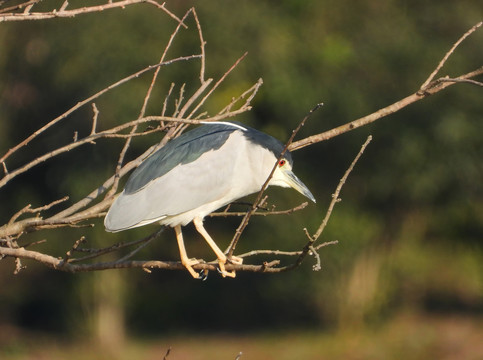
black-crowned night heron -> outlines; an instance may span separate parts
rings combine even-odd
[[[217,209],[247,195],[260,191],[275,165],[284,147],[282,143],[269,135],[237,123],[227,122],[217,122],[204,125],[185,133],[169,142],[142,162],[129,178],[123,191],[115,200],[104,220],[106,231],[113,232],[125,230],[156,222],[174,227],[179,247],[181,262],[195,279],[201,276],[192,268],[199,260],[188,258],[182,236],[181,227],[192,221],[198,231],[210,246],[218,258],[220,272],[224,276],[235,277],[235,272],[225,271],[226,256],[203,227],[203,218]],[[293,165],[291,154],[287,151],[277,165],[269,184],[284,187],[292,187],[314,202],[314,197],[305,185],[291,171]],[[236,264],[241,264],[242,258],[231,257],[230,261]]]

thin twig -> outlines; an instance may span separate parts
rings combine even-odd
[[[193,16],[196,23],[197,28],[200,42],[201,54],[201,60],[200,73],[199,78],[202,85],[205,81],[205,66],[206,62],[205,53],[205,48],[206,42],[204,39],[202,29],[195,8],[190,9],[192,10]]]
[[[99,111],[95,103],[92,103],[93,114],[93,118],[91,131],[90,135],[92,135],[96,134],[97,121],[98,119]]]
[[[160,3],[154,0],[123,0],[114,2],[109,1],[100,5],[82,7],[76,9],[66,10],[64,4],[60,8],[45,12],[32,12],[30,11],[32,7],[37,1],[33,1],[25,4],[29,4],[23,13],[4,13],[0,15],[0,22],[13,21],[24,21],[41,20],[59,18],[71,18],[80,15],[91,13],[99,12],[111,9],[120,8],[124,8],[131,5],[145,3],[155,6],[157,8],[162,10],[172,18],[186,27],[179,18],[165,7],[165,3],[160,4]],[[12,7],[11,10],[15,10]]]
[[[438,82],[445,82],[462,83],[466,83],[478,86],[483,87],[483,82],[475,81],[477,80],[468,79],[452,78],[446,77],[444,78],[438,79]]]
[[[61,115],[51,121],[39,129],[15,146],[10,149],[0,158],[0,162],[4,162],[15,152],[29,143],[39,135],[62,120],[66,118],[75,111],[111,90],[133,79],[138,77],[148,71],[150,71],[159,67],[171,64],[174,62],[190,60],[198,57],[201,55],[193,55],[181,57],[153,65],[147,67],[116,82],[110,85],[102,90],[80,102]],[[27,164],[26,166],[8,173],[0,181],[0,187],[4,186],[9,181],[19,174],[27,170],[36,165],[37,164],[31,165]]]
[[[46,205],[36,208],[31,209],[31,204],[29,204],[19,211],[13,215],[7,224],[8,225],[10,225],[14,223],[20,216],[25,214],[28,213],[37,213],[52,208],[52,207],[68,200],[69,198],[70,197],[66,196],[62,198],[54,201]]]
[[[313,248],[314,243],[318,240],[325,228],[329,220],[336,203],[337,203],[341,200],[339,196],[343,186],[347,180],[348,177],[351,172],[368,145],[372,139],[372,136],[369,136],[348,168],[339,182],[333,195],[332,194],[332,199],[325,216],[315,234],[312,237],[305,228],[304,230],[309,240],[304,247],[302,252],[298,257],[296,262],[286,269],[294,268],[298,267],[303,261],[306,256]]]
[[[299,211],[305,208],[308,204],[308,202],[305,202],[295,207],[286,210],[282,210],[274,211],[276,210],[266,211],[256,211],[251,215],[254,216],[258,216],[281,215],[289,215],[293,213],[294,212]],[[238,217],[247,215],[246,214],[246,210],[245,212],[229,212],[226,210],[222,212],[215,212],[208,215],[210,217],[223,217],[234,216]],[[256,207],[259,208],[261,207]]]
[[[483,66],[475,70],[459,76],[455,79],[459,81],[443,81],[445,79],[438,79],[428,84],[424,92],[418,91],[388,106],[368,115],[319,134],[313,135],[295,142],[293,142],[289,148],[290,151],[295,151],[319,142],[325,141],[345,133],[369,124],[396,112],[408,106],[429,96],[437,93],[457,83],[460,81],[470,79],[483,74]]]
[[[272,255],[293,256],[297,256],[301,255],[303,251],[302,250],[298,251],[293,251],[271,250],[251,250],[251,251],[241,254],[237,254],[237,257],[245,258],[260,255]],[[319,250],[323,247],[339,244],[338,243],[337,239],[333,241],[325,242],[318,245],[314,247],[315,250]]]
[[[441,69],[445,64],[450,56],[453,54],[456,49],[463,41],[480,27],[483,25],[483,22],[479,22],[470,29],[462,36],[457,40],[451,48],[445,55],[438,65],[422,85],[421,84],[420,91],[424,91],[433,80],[434,78]]]
[[[148,243],[155,239],[164,231],[164,227],[161,228],[144,238],[128,242],[123,242],[117,243],[108,247],[99,249],[80,249],[76,248],[76,251],[79,252],[89,253],[89,255],[69,260],[69,262],[82,262],[88,260],[128,247],[135,246],[140,244],[143,248],[142,244]],[[136,253],[131,252],[129,258]],[[140,250],[140,247],[136,248]]]
[[[205,102],[208,98],[218,87],[221,83],[223,83],[226,78],[238,65],[246,56],[248,54],[246,53],[239,58],[235,61],[235,62],[221,77],[214,85],[213,87],[198,104],[192,111],[188,117],[188,118],[192,118],[196,112]]]
[[[169,347],[166,352],[163,358],[163,360],[167,360],[167,359],[171,352],[171,347]]]

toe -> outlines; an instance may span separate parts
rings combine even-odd
[[[232,256],[229,260],[232,264],[239,265],[243,264],[243,258],[234,256]]]

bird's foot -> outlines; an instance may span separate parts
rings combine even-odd
[[[231,263],[237,265],[242,265],[243,263],[243,258],[234,256],[233,255],[227,260]]]
[[[226,271],[225,267],[226,259],[224,260],[219,259],[219,271],[223,278],[224,277],[229,277],[234,278],[236,277],[236,273],[233,269],[233,271]]]
[[[193,278],[198,279],[204,280],[207,276],[208,275],[204,273],[204,270],[200,271],[199,273],[194,270],[192,266],[195,265],[203,263],[204,262],[194,258],[183,260],[182,261],[183,266],[187,269],[192,276]]]

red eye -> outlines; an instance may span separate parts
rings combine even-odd
[[[285,165],[286,161],[285,159],[281,159],[278,164],[280,166],[278,167],[283,167]]]

